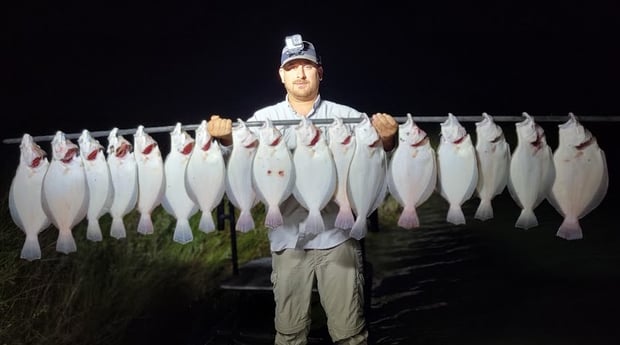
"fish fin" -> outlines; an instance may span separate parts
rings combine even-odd
[[[582,239],[583,235],[581,227],[577,218],[573,218],[565,218],[560,226],[558,232],[557,230],[556,236],[567,240],[571,240]]]
[[[534,213],[532,209],[522,209],[522,210],[515,224],[515,227],[524,229],[528,229],[534,227],[538,225],[537,218]]]
[[[243,232],[247,232],[255,228],[255,224],[251,213],[247,210],[241,210],[239,217],[238,221],[237,219],[235,230]]]
[[[473,218],[483,221],[490,219],[492,219],[494,215],[493,212],[492,205],[490,200],[485,200],[481,199],[478,207]]]
[[[182,244],[190,243],[193,239],[193,235],[191,227],[189,223],[188,219],[177,219],[177,220],[173,236],[173,241]]]
[[[111,237],[113,237],[117,239],[121,239],[126,237],[126,230],[124,222],[123,223],[123,218],[119,217],[115,217],[112,221],[110,233]]]
[[[464,214],[460,205],[450,205],[449,208],[446,219],[447,222],[457,225],[464,224],[466,224],[466,222]]]
[[[205,233],[209,233],[215,231],[215,226],[211,212],[208,212],[202,211],[202,213],[199,224],[199,229]]]
[[[144,235],[153,234],[154,232],[154,227],[150,213],[141,213],[139,223],[138,222],[137,232]]]
[[[280,210],[278,206],[268,206],[268,211],[265,218],[265,225],[269,228],[273,229],[282,225],[283,223],[283,219]]]
[[[367,219],[364,217],[360,217],[358,216],[350,232],[350,237],[360,240],[365,237],[365,236],[367,232],[367,225],[366,227]]]
[[[355,219],[351,209],[350,207],[340,207],[339,213],[337,215],[334,226],[343,229],[351,229],[354,223],[355,223]]]
[[[415,207],[405,207],[401,213],[397,225],[405,229],[411,229],[419,227],[419,219]]]
[[[325,226],[319,210],[313,210],[308,212],[309,213],[305,221],[305,228],[304,232],[310,234],[317,234],[322,232],[325,230]]]
[[[77,247],[73,236],[70,229],[65,231],[59,231],[58,239],[56,245],[56,251],[66,254],[77,251]]]
[[[86,235],[88,240],[96,242],[102,241],[102,234],[99,221],[98,219],[90,219],[92,220],[88,220],[87,230],[87,234]]]
[[[37,236],[27,236],[22,249],[21,253],[20,258],[30,261],[41,259],[41,251],[39,242]]]

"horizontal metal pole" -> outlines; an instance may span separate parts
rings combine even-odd
[[[576,116],[580,122],[620,122],[620,116],[586,116]],[[568,115],[564,116],[546,115],[531,115],[536,122],[564,122],[569,119]],[[444,122],[448,116],[412,116],[413,122]],[[523,116],[491,115],[495,122],[516,122],[525,120]],[[144,131],[148,133],[157,133],[170,132],[174,130],[175,125],[167,126],[145,127]],[[477,122],[483,119],[482,115],[454,115],[461,122]],[[300,120],[275,120],[271,122],[278,126],[289,126],[299,124]],[[111,130],[101,130],[99,131],[90,131],[91,137],[107,137]],[[119,129],[117,135],[132,135],[137,131],[137,127],[128,129]],[[54,138],[55,134],[50,135],[34,136],[34,141],[50,141]],[[21,143],[21,137],[3,139],[3,144],[17,144]],[[330,124],[334,119],[311,119],[314,124]],[[263,125],[264,121],[250,121],[244,123],[248,126],[255,127]],[[358,123],[363,118],[343,118],[343,123]],[[65,133],[66,139],[78,139],[82,132],[78,133]],[[199,124],[192,124],[188,125],[182,125],[182,130],[194,130],[198,128]],[[403,123],[407,120],[407,116],[394,116],[395,120],[399,123]],[[236,122],[232,122],[234,127]]]

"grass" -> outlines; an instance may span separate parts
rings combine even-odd
[[[208,234],[195,230],[193,242],[183,245],[173,242],[172,237],[175,221],[159,206],[153,214],[156,233],[145,237],[132,230],[137,228],[138,215],[136,210],[126,216],[127,238],[120,240],[112,239],[106,232],[112,222],[108,214],[100,218],[105,239],[101,242],[86,241],[86,221],[82,222],[72,230],[79,251],[66,255],[56,252],[55,243],[58,231],[52,226],[39,235],[43,259],[30,262],[19,258],[25,235],[13,224],[8,210],[7,197],[3,197],[2,203],[0,237],[0,327],[0,345],[41,344],[109,344],[124,343],[131,327],[138,320],[149,320],[163,308],[175,303],[184,306],[200,300],[216,300],[218,282],[231,272],[231,257],[230,236],[227,223],[225,231],[218,231]],[[237,234],[240,263],[270,253],[265,228],[258,228],[250,232]],[[189,221],[196,230],[200,212]],[[211,302],[207,307],[216,309],[222,306]],[[214,319],[218,316],[206,310],[204,314]],[[263,220],[257,217],[256,224],[261,224]]]

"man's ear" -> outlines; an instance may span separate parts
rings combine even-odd
[[[319,82],[320,81],[322,81],[324,72],[322,66],[319,66],[318,71]]]
[[[283,68],[279,68],[279,75],[282,83],[284,84],[285,80],[284,82],[284,72],[285,72]]]

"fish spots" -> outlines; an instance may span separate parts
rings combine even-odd
[[[286,176],[286,172],[283,170],[279,170],[274,172],[273,170],[269,169],[267,171],[267,176],[273,176],[284,177]]]

